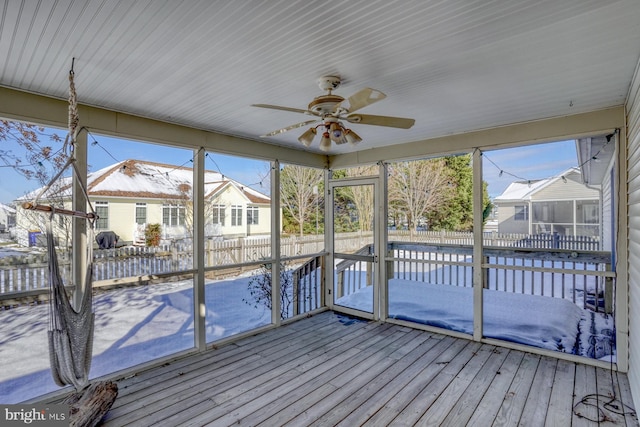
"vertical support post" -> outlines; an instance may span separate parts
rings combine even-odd
[[[483,303],[484,277],[482,265],[483,259],[483,201],[482,166],[482,154],[478,148],[473,153],[472,159],[473,179],[473,234],[474,238],[473,251],[473,292],[474,310],[473,317],[474,321],[473,326],[473,340],[480,341],[483,336]]]
[[[613,314],[613,300],[614,296],[613,287],[613,277],[604,277],[604,310],[606,314]],[[605,267],[605,271],[611,271],[611,264],[607,263]],[[596,310],[597,312],[598,297],[596,293]]]
[[[206,327],[205,323],[206,319],[204,258],[205,254],[204,247],[205,242],[204,227],[205,223],[204,212],[205,212],[204,189],[205,153],[204,147],[194,151],[193,174],[193,231],[193,267],[196,272],[194,279],[194,331],[195,347],[202,352],[206,349]]]
[[[75,287],[73,295],[73,304],[76,309],[80,308],[83,292],[91,292],[91,289],[85,289],[89,284],[83,284],[86,275],[87,261],[87,245],[94,243],[87,241],[87,231],[86,223],[87,219],[74,216],[72,216],[72,246],[71,250],[72,258],[72,282]],[[87,188],[87,133],[86,131],[77,132],[74,147],[72,155],[76,158],[76,164],[77,174],[72,174],[72,210],[83,212],[87,210],[87,201],[82,188]]]
[[[377,286],[379,290],[379,318],[384,321],[388,316],[388,288],[390,275],[389,271],[390,263],[387,263],[385,259],[388,255],[388,164],[381,161],[378,165],[379,180],[378,187],[379,190],[377,196],[379,203],[380,214],[378,223],[378,242],[376,242],[377,248],[376,254],[380,259],[377,279],[378,283]]]
[[[281,228],[280,195],[280,164],[278,160],[271,162],[271,169],[270,184],[272,221],[271,222],[271,256],[273,263],[271,267],[271,284],[272,288],[271,292],[272,298],[272,323],[278,327],[281,323],[281,302],[280,298],[281,292],[281,284],[280,280],[281,274],[280,234]],[[293,292],[297,291],[294,286]]]
[[[325,219],[324,232],[324,241],[326,250],[329,254],[325,256],[325,261],[324,265],[326,266],[324,277],[325,280],[323,292],[325,295],[325,303],[331,308],[333,308],[333,301],[339,297],[332,295],[334,285],[335,269],[334,254],[335,250],[334,235],[334,231],[333,204],[332,195],[329,188],[331,176],[331,171],[325,168],[324,175]]]

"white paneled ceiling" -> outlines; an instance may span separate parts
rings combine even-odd
[[[343,153],[504,125],[595,110],[623,104],[640,55],[640,0],[489,0],[323,1],[293,0],[268,1],[156,0],[116,1],[110,0],[5,0],[0,3],[0,85],[64,99],[68,90],[67,74],[73,57],[79,101],[84,104],[306,150],[296,139],[307,127],[260,139],[260,135],[311,118],[298,113],[257,108],[250,104],[265,103],[304,109],[313,98],[323,94],[315,82],[322,75],[339,75],[344,83],[334,92],[345,97],[367,86],[384,92],[388,98],[362,109],[361,113],[415,118],[415,125],[409,130],[352,124],[348,125],[364,139],[358,146],[333,146],[330,153]],[[319,151],[317,138],[308,150]]]

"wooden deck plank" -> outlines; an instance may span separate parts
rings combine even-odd
[[[252,355],[248,358],[243,357],[218,367],[215,363],[187,372],[183,373],[163,382],[163,389],[156,392],[149,396],[144,392],[129,396],[130,403],[122,407],[117,407],[105,418],[117,417],[126,422],[132,422],[146,416],[145,412],[152,412],[153,417],[171,416],[178,412],[176,405],[181,407],[181,402],[201,393],[197,390],[204,388],[219,387],[232,387],[241,375],[253,377],[270,371],[269,362],[276,361],[284,362],[296,358],[296,354],[291,352],[285,342],[278,346],[269,343],[259,348],[259,352],[248,350]],[[325,346],[331,345],[343,335],[348,335],[368,326],[363,323],[356,324],[351,328],[341,328],[339,323],[327,323],[327,325],[304,333],[295,339],[300,347],[307,345],[322,349]],[[204,398],[200,396],[192,403],[197,403]],[[144,406],[145,411],[139,411]]]
[[[596,370],[596,375],[598,398],[598,404],[600,408],[602,408],[605,415],[605,422],[600,423],[601,426],[610,426],[614,425],[618,426],[622,426],[626,424],[625,418],[621,409],[612,409],[609,405],[611,404],[618,405],[620,401],[615,401],[619,395],[619,392],[614,372],[610,370],[601,368]]]
[[[336,360],[336,366],[326,370],[311,380],[299,385],[291,384],[295,389],[295,393],[287,393],[283,395],[278,395],[276,399],[266,407],[254,412],[243,419],[239,420],[239,424],[250,425],[255,425],[267,418],[267,423],[274,425],[279,425],[293,417],[294,415],[287,417],[285,411],[289,408],[295,408],[300,406],[300,396],[306,396],[315,391],[319,384],[330,381],[343,374],[351,367],[341,360]],[[424,334],[416,334],[412,333],[406,336],[410,345],[403,346],[409,348],[415,345],[420,345],[426,341],[431,340],[431,337]],[[359,362],[372,357],[372,354],[363,351],[358,356],[360,360],[354,358],[354,362]],[[329,384],[323,386],[335,390],[335,386]],[[316,393],[320,395],[327,395],[323,393]],[[437,339],[438,343],[442,341]]]
[[[628,427],[635,427],[639,425],[637,413],[635,409],[630,386],[627,376],[622,374],[618,373],[616,377],[617,377],[618,384],[620,392],[620,398],[622,406],[620,409],[624,411],[625,420]]]
[[[316,329],[313,336],[297,341],[302,350],[300,355],[289,350],[288,346],[282,346],[279,352],[267,355],[255,363],[234,365],[233,370],[228,376],[211,381],[207,385],[206,392],[187,390],[191,405],[187,408],[179,408],[179,400],[185,399],[185,396],[179,396],[177,405],[161,407],[146,417],[145,421],[169,423],[174,422],[178,425],[215,405],[219,405],[247,391],[269,382],[273,377],[279,376],[283,380],[291,378],[297,374],[291,368],[326,352],[330,348],[337,346],[349,346],[355,337],[349,332],[355,328],[347,328],[336,322],[328,329]],[[377,338],[381,340],[389,326],[385,325],[363,324],[361,330],[365,331],[369,328],[377,328],[379,334]],[[167,398],[158,404],[167,404]],[[264,389],[265,393],[269,391],[268,385]],[[343,340],[345,334],[350,338]]]
[[[504,427],[517,425],[521,417],[523,409],[526,404],[531,388],[541,357],[533,354],[525,354],[520,364],[510,387],[504,398],[494,422],[492,425],[496,427]]]
[[[475,414],[479,418],[486,416],[486,412],[490,410],[491,405],[481,406],[480,401],[486,396],[488,388],[491,388],[490,395],[494,402],[501,401],[503,395],[510,382],[508,369],[503,367],[508,357],[513,353],[519,353],[499,348],[495,348],[487,361],[481,370],[471,382],[460,398],[443,421],[443,425],[468,425],[471,419]],[[504,385],[502,393],[498,386],[501,380]],[[512,376],[516,374],[513,361],[510,366],[514,367]],[[503,378],[502,370],[506,370],[505,374],[507,378]],[[490,422],[482,425],[490,425],[493,420],[492,416]],[[500,405],[494,405],[496,411]],[[521,359],[521,354],[517,359]]]
[[[398,362],[397,360],[390,357],[384,357],[375,364],[366,369],[362,369],[360,365],[340,376],[334,378],[328,382],[337,388],[335,392],[316,400],[314,404],[292,419],[283,425],[310,425],[319,418],[327,414],[333,410],[335,406],[345,401],[350,401],[351,397],[357,393],[361,388],[365,388],[372,379],[382,375],[386,369]]]
[[[363,421],[363,425],[376,426],[388,425],[415,397],[422,390],[431,382],[447,364],[441,361],[451,360],[464,348],[465,342],[451,338],[442,342],[438,348],[432,348],[434,360],[422,368],[422,370],[401,390],[395,394],[390,396],[390,398],[380,409],[367,420]]]
[[[574,396],[572,412],[572,427],[594,426],[593,420],[598,420],[598,411],[596,407],[589,404],[584,404],[583,400],[596,391],[596,367],[578,364],[576,367],[574,391],[573,392]]]
[[[389,411],[392,419],[397,415],[398,411],[393,410],[389,405],[390,399],[402,399],[405,401],[410,401],[415,393],[417,384],[426,379],[425,368],[432,365],[433,361],[452,345],[454,338],[444,338],[437,341],[439,341],[418,359],[403,371],[385,385],[379,388],[363,402],[337,423],[337,425],[346,427],[364,424],[368,420],[375,414],[380,414]],[[377,425],[385,425],[381,422],[377,421]]]
[[[442,425],[445,419],[475,378],[486,369],[492,355],[498,354],[500,357],[498,363],[501,363],[507,352],[501,351],[494,347],[484,345],[479,349],[465,366],[459,372],[453,379],[432,405],[424,413],[418,421],[417,425],[424,425],[435,426]],[[491,378],[495,374],[495,370],[492,371]],[[491,367],[487,369],[491,372]]]
[[[572,396],[574,391],[575,375],[575,363],[559,360],[556,367],[553,385],[551,392],[549,404],[546,416],[545,425],[549,427],[562,426],[567,426],[571,425],[572,419],[572,413],[573,403],[572,399],[567,399],[566,396]]]
[[[527,400],[520,418],[519,425],[526,426],[543,426],[545,422],[545,416],[549,405],[549,401],[555,375],[555,370],[557,366],[558,360],[544,355],[541,359],[535,374]]]
[[[290,371],[295,377],[290,380],[280,375],[264,385],[272,389],[267,393],[259,387],[244,383],[241,387],[250,387],[250,391],[237,396],[231,396],[226,400],[227,404],[212,409],[194,418],[190,418],[188,424],[199,425],[214,421],[220,425],[240,423],[242,419],[258,412],[259,417],[265,418],[266,411],[272,411],[272,407],[266,408],[264,407],[287,396],[301,397],[304,390],[309,389],[310,393],[314,389],[308,385],[317,386],[320,381],[324,381],[327,375],[333,375],[332,368],[343,372],[354,366],[344,363],[344,359],[352,363],[378,354],[383,356],[384,352],[376,343],[382,344],[384,342],[370,340],[373,345],[369,347],[359,346],[348,348],[348,343],[345,343],[345,348],[338,348],[332,353],[321,354],[316,358],[302,365],[294,366]],[[408,344],[417,337],[409,331],[395,330],[394,334],[388,336],[384,343],[388,351]],[[242,420],[242,424],[251,425],[247,420]],[[323,375],[325,378],[317,378]]]
[[[394,380],[401,388],[412,376],[413,378],[415,369],[409,369],[414,366],[418,368],[425,365],[424,358],[429,358],[428,353],[434,346],[436,340],[430,340],[426,342],[426,345],[419,346],[407,353],[388,368],[349,396],[321,417],[316,420],[311,426],[335,425],[345,420],[345,418],[353,412],[354,407],[361,408],[366,412],[366,408],[365,403],[367,402],[375,408],[374,413],[385,402],[374,398],[374,395]],[[351,421],[345,425],[360,425]],[[390,358],[395,358],[393,353]],[[406,376],[401,375],[407,372]]]
[[[282,425],[306,410],[331,393],[339,388],[334,384],[340,377],[348,380],[361,374],[375,372],[374,368],[391,352],[396,350],[392,347],[385,347],[383,342],[377,342],[371,349],[372,351],[360,354],[362,357],[351,360],[347,360],[341,358],[340,370],[331,371],[329,375],[323,376],[321,380],[315,387],[311,387],[307,394],[297,400],[292,404],[263,418],[261,422],[256,424],[268,426],[277,425]],[[411,338],[408,334],[406,338]],[[318,384],[322,384],[318,388]]]
[[[467,426],[475,426],[482,427],[489,426],[493,423],[514,379],[519,367],[525,354],[524,352],[511,350],[489,386],[485,391],[477,405],[476,409],[469,419]]]
[[[398,425],[490,425],[499,426],[550,425],[597,426],[572,414],[573,405],[584,395],[598,393],[608,396],[615,395],[622,402],[632,405],[627,375],[613,372],[613,389],[609,371],[547,357],[417,330],[389,323],[365,321],[342,322],[335,313],[327,312],[242,339],[219,348],[180,358],[158,367],[145,369],[138,375],[119,379],[121,394],[103,424],[109,426],[134,425],[138,426],[245,425],[256,426],[305,425],[377,426]],[[600,425],[624,425],[638,427],[637,417],[629,412]]]
[[[434,362],[436,365],[441,364],[443,366],[434,379],[428,383],[400,413],[388,425],[403,426],[414,425],[423,414],[433,403],[456,376],[475,355],[481,346],[479,343],[472,342],[468,342],[452,358],[450,353],[444,354]]]

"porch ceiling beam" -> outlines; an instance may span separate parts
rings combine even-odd
[[[193,128],[80,104],[79,109],[80,123],[94,133],[146,142],[150,142],[192,149],[199,147],[225,154],[270,160],[277,159],[281,162],[313,167],[323,168],[327,166],[327,156],[270,144],[256,140],[241,138]],[[0,117],[12,120],[25,121],[45,126],[66,129],[68,117],[68,101],[16,90],[0,86]]]
[[[596,111],[517,124],[417,141],[400,145],[393,145],[346,154],[331,156],[329,160],[330,168],[334,169],[361,164],[373,164],[379,161],[393,161],[470,152],[477,147],[485,150],[490,149],[514,147],[528,144],[567,140],[607,133],[624,126],[625,122],[624,108],[620,106]]]

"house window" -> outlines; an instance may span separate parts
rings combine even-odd
[[[136,203],[135,218],[136,224],[145,224],[147,221],[147,210],[146,203]]]
[[[185,226],[185,207],[176,205],[163,205],[163,225],[168,226]]]
[[[240,205],[232,205],[231,208],[231,225],[234,226],[241,226],[242,224],[242,206]]]
[[[95,212],[99,217],[95,223],[95,228],[99,230],[107,230],[109,226],[109,209],[108,202],[96,201],[94,205],[95,207]]]
[[[583,201],[576,201],[576,220],[578,223],[591,224],[598,224],[600,219],[599,208],[599,202],[596,200],[587,200]]]
[[[254,206],[249,206],[251,207],[247,207],[247,224],[250,225],[258,225],[259,221],[259,212],[258,207]]]
[[[528,205],[516,205],[515,208],[514,220],[519,221],[525,221],[529,219],[529,214]]]
[[[212,206],[213,224],[219,224],[222,226],[226,225],[225,224],[225,212],[226,206],[224,205],[215,204]]]

